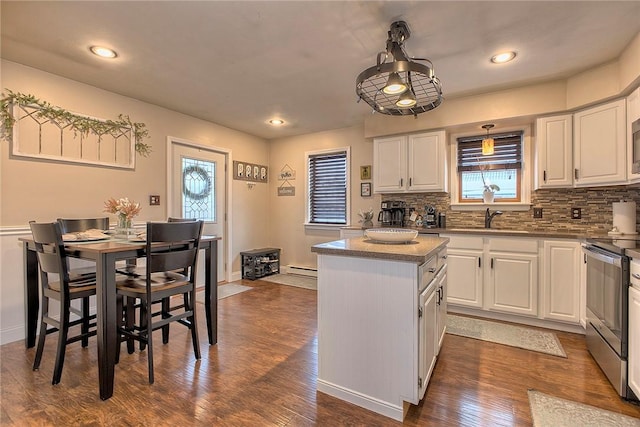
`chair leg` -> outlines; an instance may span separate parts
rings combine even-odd
[[[49,297],[44,297],[41,311],[40,320],[40,333],[37,346],[36,353],[33,366],[34,371],[38,370],[40,365],[43,353],[44,346],[47,333],[47,325],[44,320],[45,315],[48,315]]]
[[[170,317],[170,298],[164,298],[162,301],[162,317],[163,319],[169,317]],[[169,324],[166,324],[168,325],[163,326],[162,330],[163,344],[167,344],[169,341]]]
[[[125,297],[126,299],[125,327],[128,331],[132,332],[134,328],[135,320],[135,298],[129,297]],[[134,353],[135,349],[134,343],[134,339],[129,337],[127,340],[127,350],[129,354]]]
[[[140,308],[140,328],[147,330],[147,325],[151,325],[151,323],[147,321],[147,313],[152,314],[152,309],[151,304],[141,301]],[[140,351],[145,350],[146,344],[142,341],[140,341]]]
[[[152,315],[153,315],[152,311],[151,302],[145,301],[142,305],[146,311],[146,327],[147,347],[148,367],[149,383],[152,384],[154,383],[153,350],[152,337],[153,330],[152,332]]]
[[[123,335],[122,330],[124,326],[124,313],[123,300],[124,296],[118,295],[116,297],[117,328],[117,343],[116,350],[115,363],[118,364],[120,356],[122,339]]]
[[[88,346],[89,337],[88,339],[89,327],[89,297],[82,298],[82,307],[81,311],[83,319],[81,328],[81,332],[84,336],[81,341],[82,343],[82,347],[85,348]]]
[[[196,359],[200,360],[201,356],[198,336],[196,316],[196,311],[194,306],[195,300],[195,288],[190,292],[184,294],[184,299],[185,309],[190,310],[192,314],[191,316],[187,318],[190,324],[190,328],[192,337],[194,351]]]
[[[69,324],[70,310],[70,306],[69,301],[60,302],[60,324],[58,340],[58,346],[52,384],[54,385],[60,382],[64,361],[67,342]]]

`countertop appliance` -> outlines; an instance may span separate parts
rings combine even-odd
[[[423,226],[426,228],[434,228],[438,227],[438,217],[436,207],[431,205],[425,205],[425,214],[423,218]]]
[[[587,273],[586,282],[587,303],[586,336],[587,348],[620,396],[629,400],[638,400],[628,385],[628,295],[630,281],[629,258],[626,254],[626,250],[631,248],[636,249],[640,248],[640,240],[636,235],[626,237],[589,238],[583,246],[584,258]]]
[[[390,226],[403,227],[406,208],[406,203],[403,201],[382,201],[381,206],[381,211],[378,217],[378,222],[383,226]]]

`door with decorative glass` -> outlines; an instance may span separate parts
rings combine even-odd
[[[218,243],[218,282],[225,280],[226,252],[226,178],[225,167],[227,160],[226,154],[200,147],[187,145],[172,141],[171,168],[171,196],[169,216],[185,218],[192,218],[204,221],[203,235],[215,235],[222,238]],[[204,277],[203,262],[199,262],[198,282],[203,283]]]

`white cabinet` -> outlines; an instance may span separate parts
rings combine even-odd
[[[446,263],[440,271],[436,279],[437,307],[438,305],[437,312],[437,352],[439,355],[439,351],[442,346],[443,341],[446,330],[447,304],[447,294],[448,290],[447,281],[447,274],[448,266]]]
[[[373,177],[374,193],[423,192],[440,192],[447,191],[447,179],[446,137],[444,131],[379,138],[374,139],[374,154]]]
[[[479,308],[483,308],[483,300],[482,296],[483,292],[483,237],[451,235],[446,235],[450,240],[447,252],[447,262],[448,266],[447,279],[447,287],[448,291],[447,300],[448,304]]]
[[[622,99],[574,113],[574,183],[576,187],[621,184],[626,184],[627,165],[626,160],[626,124],[625,101]]]
[[[631,285],[629,288],[629,305],[628,314],[629,318],[628,355],[628,382],[629,386],[636,395],[640,397],[640,259],[633,258],[630,266],[631,280]]]
[[[580,305],[581,297],[580,292],[581,284],[580,280],[581,250],[580,242],[572,241],[565,241],[545,240],[543,246],[541,291],[542,301],[541,314],[544,319],[563,321],[578,324],[580,320]]]
[[[421,400],[424,396],[427,386],[435,365],[438,352],[438,339],[437,322],[438,312],[437,301],[438,293],[436,292],[437,284],[435,280],[420,294],[419,307],[419,360],[418,373],[419,399]]]
[[[573,116],[569,114],[557,116],[539,118],[536,122],[536,165],[535,188],[550,188],[573,187]]]
[[[633,146],[634,142],[632,136],[632,123],[637,120],[640,120],[640,87],[637,87],[627,98],[627,172],[628,182],[631,184],[640,182],[640,173],[632,173]]]

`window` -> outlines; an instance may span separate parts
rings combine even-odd
[[[348,160],[349,149],[338,149],[340,150],[322,151],[307,153],[308,199],[308,224],[343,225],[348,224],[348,198],[349,194],[348,187]]]
[[[494,185],[500,189],[495,192],[495,202],[522,202],[523,140],[523,131],[518,131],[491,135],[494,140],[494,155],[482,155],[482,141],[485,135],[457,138],[457,145],[458,203],[483,203],[483,192],[486,186]]]

